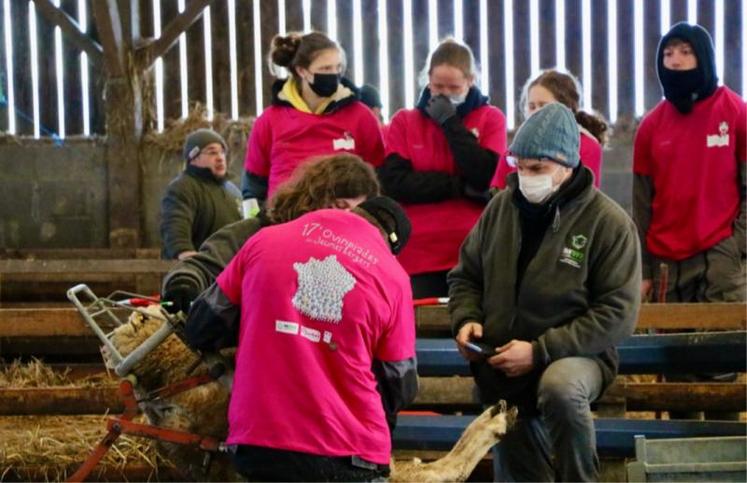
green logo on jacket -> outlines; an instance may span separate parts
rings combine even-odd
[[[575,268],[581,268],[581,263],[585,260],[585,255],[582,250],[584,249],[589,239],[585,235],[578,234],[571,237],[570,243],[571,247],[564,247],[561,254],[559,261]]]

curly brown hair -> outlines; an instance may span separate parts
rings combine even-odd
[[[273,223],[284,223],[314,210],[335,207],[338,199],[364,197],[369,198],[380,194],[380,186],[374,168],[356,155],[345,153],[314,158],[300,165],[289,179],[280,186],[268,202],[268,218]]]
[[[520,105],[526,107],[529,90],[536,85],[542,86],[549,91],[557,101],[563,104],[573,112],[578,124],[587,129],[599,142],[602,146],[606,145],[609,135],[609,126],[601,115],[579,110],[581,95],[579,82],[572,74],[553,69],[544,71],[534,78],[527,81],[522,90]]]

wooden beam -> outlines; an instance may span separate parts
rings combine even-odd
[[[624,400],[628,411],[683,410],[747,411],[747,384],[743,383],[632,383],[619,378],[605,394],[599,403],[607,403],[611,401]],[[478,411],[479,404],[474,397],[474,383],[471,377],[423,377],[419,379],[420,385],[418,395],[412,407],[416,409],[471,408]]]
[[[100,66],[103,58],[103,50],[101,46],[87,35],[81,31],[78,23],[60,8],[56,7],[50,0],[34,0],[38,10],[51,24],[59,27],[65,34],[67,39],[74,45],[88,54],[89,59],[95,64]]]
[[[747,326],[747,306],[743,303],[689,303],[685,304],[642,304],[636,328],[643,329],[653,328],[660,329],[708,329],[745,330]]]
[[[78,311],[73,308],[69,309],[0,309],[0,337],[9,338],[54,337],[58,336],[75,337],[86,337],[95,335],[87,325]]]
[[[160,250],[156,248],[122,249],[98,248],[75,248],[41,249],[5,248],[0,250],[0,259],[61,259],[65,260],[70,259],[130,259],[134,258],[143,259],[160,259]]]
[[[107,71],[108,77],[113,78],[119,78],[125,75],[126,69],[125,53],[124,49],[122,27],[117,0],[97,0],[92,3],[92,10],[96,26],[104,52],[104,58]]]
[[[163,29],[160,37],[149,44],[141,48],[136,51],[136,57],[141,68],[146,69],[151,66],[156,59],[164,55],[175,43],[180,35],[188,29],[194,22],[198,20],[205,8],[211,4],[214,0],[192,0],[186,7],[184,11],[178,15]]]
[[[66,415],[79,414],[94,414],[117,413],[122,412],[124,408],[119,396],[117,385],[106,385],[95,387],[55,387],[33,388],[0,388],[0,415],[37,415],[62,414]]]
[[[13,275],[37,274],[41,275],[70,274],[163,274],[168,272],[177,262],[166,260],[131,259],[113,260],[98,260],[70,259],[68,260],[0,260],[0,272],[5,280],[11,280]]]
[[[747,330],[747,305],[743,303],[688,303],[686,304],[642,304],[637,325],[637,329],[703,329],[726,330]],[[417,306],[416,313],[416,326],[419,334],[437,334],[443,336],[451,336],[450,320],[447,305]]]
[[[91,475],[91,481],[110,481],[114,482],[129,481],[185,481],[185,476],[177,471],[172,465],[160,463],[156,468],[147,463],[139,462],[135,463],[129,462],[124,465],[111,465],[99,464],[93,471]],[[70,476],[77,470],[81,462],[74,463],[63,463],[51,467],[47,465],[36,466],[30,465],[25,466],[11,465],[3,475],[3,481],[48,481],[56,479],[63,475]]]

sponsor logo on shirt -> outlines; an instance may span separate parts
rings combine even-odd
[[[562,249],[561,255],[559,262],[569,265],[575,268],[580,268],[583,261],[584,261],[585,257],[583,250],[587,245],[588,239],[585,235],[578,234],[572,236],[570,242],[570,247],[567,246]]]
[[[350,132],[346,131],[343,135],[343,138],[333,139],[333,150],[355,150],[355,141]]]
[[[313,329],[306,327],[301,327],[301,336],[317,344],[321,339],[321,334],[319,330]]]
[[[276,326],[275,328],[276,332],[284,333],[286,334],[297,335],[299,331],[299,324],[297,323],[279,320],[276,320]]]
[[[726,121],[722,121],[719,125],[719,134],[707,135],[707,147],[722,147],[729,146],[729,133],[728,135],[729,126]]]

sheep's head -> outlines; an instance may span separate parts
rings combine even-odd
[[[138,378],[138,385],[141,390],[152,390],[187,377],[189,370],[197,364],[198,358],[176,335],[172,334],[134,366],[130,372]],[[126,323],[114,330],[110,339],[112,343],[123,357],[131,353],[160,328],[166,322],[158,318],[146,316],[139,312],[133,312]],[[154,305],[147,308],[147,312],[158,315],[159,307]],[[106,352],[103,353],[107,364],[111,365]]]

